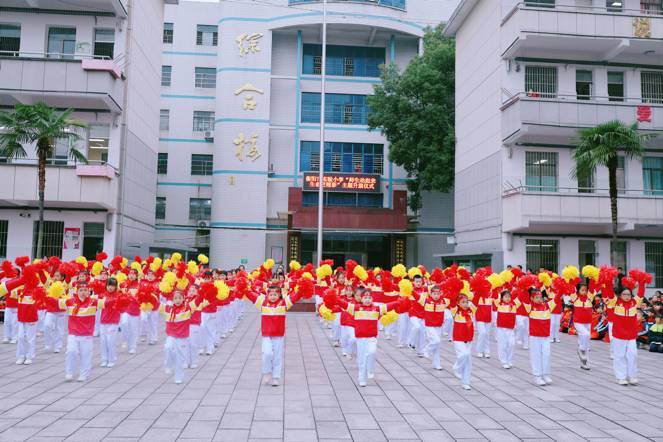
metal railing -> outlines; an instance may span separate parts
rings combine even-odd
[[[663,96],[644,99],[640,97],[630,97],[600,96],[596,95],[586,96],[575,94],[543,93],[535,91],[517,92],[502,102],[502,110],[520,99],[525,99],[552,102],[571,102],[593,104],[628,105],[663,105]]]
[[[400,11],[406,11],[406,0],[328,0],[327,3],[356,3],[373,4],[378,6],[391,8],[396,9]],[[289,4],[316,3],[320,3],[322,0],[289,0]]]
[[[524,1],[516,4],[503,18],[502,25],[507,21],[520,9],[533,9],[543,11],[550,11],[572,13],[599,14],[606,14],[619,16],[636,17],[663,17],[663,8],[647,10],[639,9],[630,9],[619,7],[597,6],[566,5],[556,4],[552,4],[544,2],[528,1]]]
[[[106,60],[114,60],[111,57],[100,55],[77,53],[57,53],[49,52],[27,51],[0,51],[0,57],[24,58],[31,59],[65,60],[81,60],[85,59]],[[125,56],[121,55],[114,58],[116,60]]]
[[[64,157],[51,157],[46,160],[46,165],[50,167],[57,167],[72,168],[81,165],[99,166],[104,165],[110,167],[115,171],[119,170],[114,166],[110,165],[108,162],[99,160],[89,160],[86,162],[81,162],[75,159]],[[14,158],[0,157],[0,167],[4,165],[19,166],[36,167],[38,164],[38,159],[34,158]]]
[[[508,184],[503,189],[503,197],[507,197],[519,194],[553,195],[576,196],[585,196],[589,197],[594,196],[601,197],[605,197],[609,196],[609,189],[605,188],[587,187],[562,187],[551,185],[526,185],[522,184],[515,186]],[[647,189],[618,189],[618,197],[663,197],[663,190]]]

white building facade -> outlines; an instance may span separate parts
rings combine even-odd
[[[151,252],[167,254],[174,250],[209,252],[212,265],[227,268],[243,264],[249,267],[257,266],[268,256],[285,265],[291,259],[316,262],[317,193],[314,181],[319,167],[322,6],[319,2],[281,1],[270,3],[241,1],[214,3],[181,1],[179,5],[167,6],[164,19],[160,133],[156,205],[156,240]],[[379,66],[394,62],[402,69],[421,51],[423,30],[447,18],[458,1],[439,1],[433,10],[419,0],[382,0],[362,2],[328,2],[327,7],[327,51],[325,171],[335,178],[325,194],[325,229],[324,256],[341,263],[350,258],[369,266],[424,259],[433,260],[432,244],[443,246],[451,229],[451,218],[439,212],[452,213],[452,195],[433,196],[419,227],[426,244],[417,245],[407,204],[406,174],[388,161],[388,143],[380,131],[368,131],[366,98],[379,81]]]
[[[642,268],[655,275],[654,287],[663,287],[663,11],[660,0],[586,0],[488,1],[462,0],[444,32],[456,38],[456,105],[455,252],[439,254],[445,262],[456,261],[476,266],[490,264],[496,268],[519,264],[535,270],[542,267],[558,271],[566,264],[610,264],[610,242],[611,222],[607,170],[599,168],[594,176],[576,180],[571,176],[573,145],[579,129],[616,119],[629,123],[637,122],[641,131],[654,134],[642,160],[620,157],[618,170],[620,242],[616,246],[618,260],[614,264],[626,268]]]
[[[66,156],[73,140],[57,140],[54,156],[48,160],[46,175],[44,250],[35,251],[38,211],[36,155],[32,146],[25,146],[29,158],[8,160],[0,157],[0,257],[57,255],[70,260],[81,254],[92,258],[99,250],[132,256],[147,254],[154,235],[154,208],[156,163],[158,142],[159,83],[161,64],[161,34],[164,0],[90,0],[74,4],[61,0],[2,0],[0,7],[0,110],[9,112],[17,103],[30,104],[42,102],[59,109],[74,109],[73,117],[87,125],[74,145],[90,160],[87,164],[76,163]]]

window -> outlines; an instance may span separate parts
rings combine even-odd
[[[167,44],[171,44],[173,43],[174,31],[174,27],[173,23],[164,23],[163,32],[163,43]]]
[[[196,45],[201,46],[217,46],[218,40],[218,27],[211,25],[197,25]]]
[[[367,104],[367,95],[335,94],[326,94],[325,113],[325,122],[328,124],[341,124],[366,125],[368,116],[370,109]],[[320,94],[306,92],[302,94],[302,110],[301,121],[311,123],[320,123]]]
[[[385,48],[379,48],[351,46],[327,45],[327,56],[326,75],[368,77],[379,77],[380,73],[379,67],[385,63]],[[321,45],[317,44],[304,44],[303,51],[303,74],[321,75]]]
[[[201,198],[189,198],[189,219],[196,221],[201,220],[205,220],[209,221],[211,218],[211,199]]]
[[[107,162],[110,134],[110,124],[90,124],[88,128],[88,148],[87,157],[88,161]]]
[[[623,0],[606,0],[606,7],[608,12],[622,12],[623,6]]]
[[[213,155],[192,154],[191,159],[191,175],[199,175],[208,176],[212,175],[213,163]]]
[[[95,29],[94,54],[95,58],[106,58],[113,59],[114,55],[114,29]]]
[[[663,157],[643,157],[642,165],[643,169],[643,174],[644,190],[646,195],[663,195]]]
[[[160,123],[159,127],[160,131],[168,131],[169,129],[169,110],[167,109],[161,109],[160,112]]]
[[[53,27],[49,28],[48,37],[48,43],[47,50],[49,58],[58,58],[73,59],[73,55],[75,51],[76,39],[76,28]]]
[[[19,56],[20,44],[21,26],[20,25],[6,24],[0,24],[0,55],[5,56]]]
[[[663,72],[641,72],[641,85],[642,101],[645,103],[663,104]]]
[[[557,71],[556,67],[530,66],[526,66],[525,71],[525,89],[529,97],[555,98],[557,93]]]
[[[592,71],[580,70],[576,70],[576,94],[578,100],[587,100],[591,99],[592,95]]]
[[[645,242],[645,271],[652,275],[653,282],[653,287],[663,287],[663,242]]]
[[[618,163],[616,172],[617,184],[618,194],[624,194],[626,189],[625,172],[625,157],[620,155],[618,158]]]
[[[165,86],[167,87],[171,86],[172,74],[172,66],[163,65],[161,71],[161,86]]]
[[[594,193],[594,173],[590,173],[585,175],[583,174],[578,174],[577,180],[578,186],[578,193]]]
[[[157,168],[157,174],[163,175],[167,174],[168,168],[168,153],[158,153]]]
[[[215,124],[215,113],[210,111],[193,111],[193,132],[200,132],[213,131]]]
[[[8,220],[0,220],[0,258],[7,258],[7,250],[8,228]]]
[[[624,72],[612,72],[608,71],[608,93],[609,101],[613,101],[618,102],[624,101]]]
[[[37,247],[39,226],[39,221],[34,221],[33,226],[33,237],[32,254],[33,258],[39,258],[55,256],[62,258],[62,254],[64,235],[64,222],[60,221],[43,221],[43,230],[42,247],[41,251],[37,251]]]
[[[384,156],[382,144],[357,143],[325,142],[325,156],[324,161],[325,167],[325,171],[332,172],[383,174],[383,162]],[[300,158],[300,172],[319,171],[319,142],[315,141],[301,141]]]
[[[554,272],[558,271],[559,241],[555,240],[526,239],[526,267],[536,272],[540,267]]]
[[[166,197],[158,197],[157,195],[156,199],[155,214],[155,219],[158,220],[165,220],[166,214]]]
[[[369,193],[364,194],[360,193],[330,192],[323,192],[323,202],[324,206],[333,207],[360,207],[379,208],[383,207],[383,194]],[[302,193],[302,205],[305,207],[318,206],[318,192],[312,192],[308,191]]]
[[[105,227],[104,223],[88,222],[83,224],[83,242],[82,255],[86,257],[89,260],[94,260],[97,253],[103,251],[104,247],[104,231]]]
[[[525,2],[525,6],[534,7],[545,7],[554,8],[555,4],[555,0],[526,0]]]
[[[557,162],[558,154],[555,152],[526,152],[526,180],[527,190],[532,191],[538,191],[553,192],[557,191]]]
[[[626,273],[627,269],[627,245],[626,241],[618,241],[616,242],[610,241],[611,260],[612,262],[613,251],[615,256],[615,261],[610,263],[613,267],[621,267]]]
[[[652,15],[660,15],[663,11],[663,2],[660,0],[640,0],[640,9],[643,14]]]
[[[216,88],[216,68],[211,68],[195,67],[195,88]]]
[[[595,241],[591,240],[579,240],[578,245],[579,254],[578,261],[579,269],[586,265],[596,265],[596,245]]]

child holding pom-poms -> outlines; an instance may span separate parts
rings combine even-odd
[[[497,308],[496,328],[498,349],[498,356],[503,368],[510,369],[513,365],[513,359],[515,343],[515,335],[516,313],[518,306],[514,301],[509,290],[504,290],[499,293],[499,298],[494,301]]]
[[[15,288],[6,292],[6,289],[0,287],[0,290],[5,291],[1,295],[5,297],[5,305],[3,327],[3,343],[10,343],[15,344],[17,341],[17,334],[18,328],[17,319],[18,297],[18,292]],[[15,269],[10,261],[6,260],[2,262],[0,273],[0,282],[4,279],[10,280],[18,276],[18,271]]]
[[[424,349],[424,356],[432,360],[432,365],[435,370],[441,370],[440,355],[440,346],[442,334],[442,327],[444,323],[445,312],[449,306],[448,298],[442,297],[441,289],[439,285],[433,285],[430,290],[430,293],[422,293],[416,301],[423,305],[424,309],[424,319],[426,342]]]
[[[44,348],[47,352],[51,350],[55,353],[59,353],[63,345],[63,341],[65,332],[66,311],[61,309],[56,305],[45,303],[46,312],[44,320]],[[65,280],[65,276],[57,269],[53,275],[52,279],[48,285],[47,291],[47,295],[56,299],[67,295],[68,286]]]
[[[463,389],[467,390],[471,390],[470,382],[471,376],[472,360],[471,356],[474,331],[473,323],[476,310],[476,307],[470,302],[467,294],[461,293],[456,296],[455,306],[451,308],[452,317],[454,322],[453,331],[453,342],[456,355],[456,360],[453,366],[454,375],[461,380]]]
[[[120,286],[121,291],[130,301],[125,311],[122,315],[121,322],[121,327],[123,338],[128,348],[128,353],[132,355],[136,353],[140,329],[140,305],[138,301],[139,279],[138,281],[139,274],[137,268],[133,267],[129,271],[126,280]]]

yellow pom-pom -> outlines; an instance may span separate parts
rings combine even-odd
[[[552,279],[550,275],[546,272],[542,272],[538,274],[538,279],[544,286],[549,287],[550,287],[552,283]]]
[[[75,259],[75,263],[80,264],[87,268],[88,263],[87,259],[83,256],[79,256]]]
[[[175,273],[171,271],[172,272],[167,272],[163,275],[162,280],[167,282],[172,285],[174,285],[178,279],[176,274]]]
[[[120,263],[120,267],[123,268],[125,268],[128,264],[128,260],[125,256]]]
[[[140,306],[140,310],[145,312],[149,312],[153,310],[153,305],[150,303],[141,303]]]
[[[393,323],[394,323],[398,320],[399,316],[394,310],[392,310],[383,315],[380,319],[380,323],[384,326],[388,326]]]
[[[568,282],[574,279],[579,277],[580,275],[578,268],[575,266],[565,266],[563,270],[562,271],[562,276],[566,282]]]
[[[142,267],[140,263],[135,261],[133,263],[132,261],[130,268],[137,271],[139,274],[142,273]]]
[[[37,258],[35,258],[32,262],[33,266],[35,264],[37,264],[41,262],[41,259]]]
[[[301,277],[306,278],[313,280],[314,279],[312,274],[309,272],[304,272],[301,276]]]
[[[391,272],[393,277],[398,278],[402,278],[406,276],[407,275],[407,271],[406,267],[402,264],[398,264],[394,266],[393,265]]]
[[[192,260],[187,263],[187,272],[192,275],[194,275],[198,273],[199,269],[198,265],[196,261],[195,261]]]
[[[263,264],[263,267],[268,270],[274,267],[275,263],[275,262],[272,258],[268,258]]]
[[[353,274],[362,281],[366,281],[368,278],[368,273],[362,266],[358,265],[353,269]]]
[[[470,294],[470,286],[468,281],[467,280],[463,280],[463,287],[460,292],[461,293],[466,295],[467,296],[471,295]]]
[[[599,274],[599,269],[596,267],[592,265],[584,265],[582,269],[582,275],[587,278],[593,279],[594,280],[598,280]]]
[[[185,290],[187,287],[189,283],[189,281],[186,277],[182,277],[182,278],[178,280],[176,285],[179,290]]]
[[[422,276],[422,274],[421,270],[417,267],[413,267],[409,269],[407,273],[409,278],[412,279],[416,276]]]
[[[103,263],[96,261],[93,265],[91,271],[92,276],[98,276],[104,268]]]
[[[170,281],[169,281],[164,278],[159,284],[159,290],[164,293],[170,293],[172,292],[174,288],[174,283]]]
[[[504,285],[504,280],[498,274],[494,273],[493,273],[486,278],[491,284],[491,286],[493,290]]]
[[[163,261],[162,268],[164,270],[166,270],[172,267],[172,260],[169,258],[167,258],[167,259]]]
[[[290,270],[291,270],[295,271],[300,269],[301,268],[301,264],[297,261],[296,260],[292,260],[291,262],[290,260],[289,266]]]
[[[503,282],[503,283],[507,283],[511,281],[512,280],[514,276],[512,272],[509,270],[505,270],[501,272],[500,271],[499,275]]]
[[[47,292],[47,296],[53,298],[57,298],[55,299],[61,298],[64,294],[65,288],[62,282],[58,281],[56,281],[50,286]]]
[[[412,293],[413,289],[412,282],[406,279],[402,279],[399,283],[398,285],[400,294],[403,296],[410,297]]]
[[[230,288],[226,285],[224,281],[218,280],[214,282],[214,286],[216,287],[217,291],[217,299],[222,300],[223,300],[227,299],[230,293]]]
[[[182,259],[182,257],[181,253],[177,252],[176,252],[172,254],[170,259],[174,264],[178,264]]]
[[[261,273],[257,270],[252,271],[249,275],[252,278],[257,278],[260,274]]]
[[[329,264],[323,264],[323,265],[317,268],[316,271],[316,275],[318,279],[324,279],[324,278],[332,275],[333,274],[333,270]]]
[[[379,267],[374,267],[373,270],[374,275],[376,275],[380,273],[381,272],[381,268]]]
[[[334,321],[336,315],[328,308],[323,304],[322,304],[319,310],[321,317],[327,321]]]
[[[197,257],[198,262],[201,264],[205,265],[209,263],[209,259],[206,255],[202,254],[199,254]]]
[[[127,276],[126,274],[122,272],[118,272],[115,276],[116,281],[117,279],[118,284],[122,284],[127,278]]]

